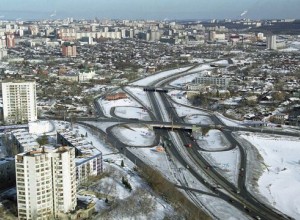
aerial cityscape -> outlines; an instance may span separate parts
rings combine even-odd
[[[2,0],[5,7],[0,10],[0,220],[80,219],[197,220],[216,219],[225,220],[264,219],[269,220],[300,219],[299,197],[300,193],[300,3],[295,0],[284,1],[278,0],[253,1],[245,0],[243,4],[235,0],[205,2],[201,0],[146,2],[133,0],[123,1],[56,1],[49,2],[30,0],[22,2]]]

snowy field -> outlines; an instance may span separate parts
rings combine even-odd
[[[188,83],[191,83],[195,78],[195,77],[199,75],[199,73],[194,73],[196,74],[192,74],[181,77],[173,81],[168,85],[176,87],[181,87]]]
[[[193,124],[205,125],[209,125],[214,124],[212,120],[207,116],[201,115],[188,115],[185,119],[184,118],[185,122]]]
[[[228,63],[229,65],[228,60],[218,60],[220,61],[213,62],[213,64],[222,65],[228,65]]]
[[[137,124],[133,124],[129,125],[121,125],[113,128],[112,131],[115,136],[123,143],[129,146],[152,146],[155,142],[155,135],[154,131],[147,127],[143,125]]]
[[[205,70],[210,70],[214,68],[215,67],[212,67],[208,64],[205,64],[201,65],[187,72],[195,73],[193,72],[199,72]]]
[[[171,99],[176,103],[184,105],[192,105],[188,99],[186,97],[186,93],[185,91],[177,90],[173,90],[168,93],[168,94]]]
[[[151,84],[160,79],[174,75],[187,70],[192,67],[190,66],[188,67],[187,67],[176,69],[165,71],[155,74],[140,80],[136,81],[130,84],[133,85],[146,86]]]
[[[173,106],[174,106],[179,117],[188,116],[198,114],[205,115],[209,115],[205,112],[197,109],[187,107],[180,104],[173,104]]]
[[[263,174],[258,180],[258,189],[261,194],[268,199],[269,202],[275,207],[286,214],[296,219],[300,219],[300,209],[299,205],[300,201],[300,157],[299,159],[300,151],[300,142],[299,138],[274,135],[247,133],[241,133],[241,137],[248,141],[256,147],[263,159],[259,162],[264,170]]]
[[[235,149],[227,151],[213,152],[209,152],[199,151],[200,154],[210,162],[211,166],[215,169],[231,182],[236,185],[237,185],[238,178],[240,166],[240,153],[237,147]]]
[[[99,213],[92,219],[138,219],[145,220],[149,218],[154,219],[163,219],[168,215],[172,215],[176,214],[173,208],[167,203],[160,198],[155,196],[153,192],[145,182],[128,167],[126,161],[123,167],[116,163],[104,163],[104,172],[108,173],[109,175],[89,185],[88,190],[81,190],[79,193],[78,199],[82,201],[93,201],[96,205],[96,211]],[[131,191],[126,188],[122,182],[122,178],[126,178],[133,189]],[[111,206],[105,203],[105,199],[106,197],[110,203],[113,199],[115,205],[111,210]],[[102,195],[102,198],[97,197],[92,195],[94,192]]]
[[[88,121],[84,121],[84,123],[92,125],[98,128],[104,132],[106,132],[107,128],[108,128],[115,125],[120,124],[117,122],[104,122]]]
[[[194,132],[193,134],[196,139],[199,146],[201,146],[202,149],[209,151],[218,151],[225,150],[231,147],[231,145],[225,137],[222,132],[216,129],[211,129],[206,135],[202,137],[202,134],[197,132]]]
[[[116,107],[123,106],[140,107],[141,107],[138,103],[130,98],[115,100],[110,101],[103,99],[99,98],[101,99],[98,99],[99,104],[101,107],[105,116],[108,117],[113,117],[110,114],[110,112],[111,108]]]
[[[143,88],[127,87],[129,86],[125,87],[125,90],[128,91],[138,99],[141,103],[148,108],[151,108],[150,101],[147,95],[147,92],[143,91]]]
[[[243,127],[242,124],[242,122],[236,120],[230,119],[226,117],[219,113],[215,113],[215,114],[225,125],[233,127]]]
[[[173,182],[174,182],[173,173],[171,169],[171,167],[170,162],[169,162],[167,157],[166,152],[157,152],[152,148],[127,148],[127,150],[128,150],[140,158],[146,163],[152,167],[158,170],[164,175],[168,178],[167,179]]]
[[[151,119],[147,111],[140,107],[116,107],[114,112],[116,116],[123,118],[133,118],[141,120],[147,121]]]
[[[247,215],[225,201],[216,197],[211,196],[207,195],[200,195],[200,193],[197,197],[205,206],[215,217],[215,219],[226,220],[247,220],[253,219],[247,216]]]

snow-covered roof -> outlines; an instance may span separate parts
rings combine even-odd
[[[97,156],[103,153],[100,151],[89,142],[83,137],[82,137],[78,134],[68,129],[64,129],[66,130],[59,130],[58,132],[61,136],[81,153],[81,155],[77,157],[76,156],[75,162],[76,160],[76,164],[80,164]]]

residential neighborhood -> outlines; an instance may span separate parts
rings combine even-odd
[[[299,170],[300,104],[300,22],[296,19],[247,19],[245,10],[239,18],[231,19],[103,19],[96,18],[82,19],[70,17],[56,18],[56,12],[48,19],[6,19],[0,16],[0,80],[1,84],[0,109],[0,187],[0,219],[195,219],[300,219],[297,197],[300,193]]]

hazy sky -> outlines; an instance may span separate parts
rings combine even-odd
[[[30,19],[49,18],[56,10],[56,15],[52,18],[63,18],[67,17],[82,18],[92,18],[96,17],[101,18],[141,19],[143,18],[148,19],[206,19],[215,18],[219,19],[228,18],[234,19],[239,18],[242,12],[247,10],[249,12],[243,17],[248,18],[300,18],[300,0],[205,0],[116,0],[0,0],[0,16],[9,19]]]

